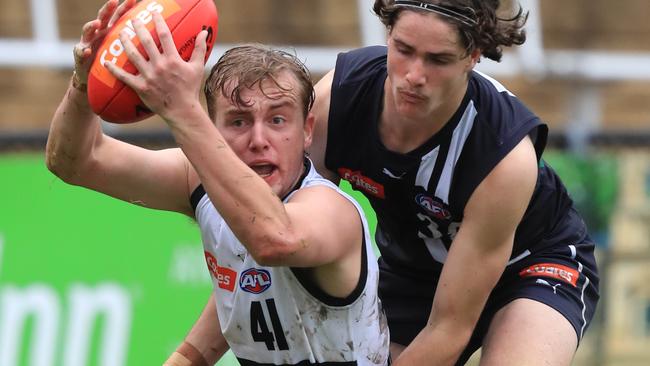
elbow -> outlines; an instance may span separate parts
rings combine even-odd
[[[57,177],[63,181],[69,184],[74,184],[73,181],[74,174],[71,173],[71,169],[61,162],[61,159],[57,158],[56,154],[50,154],[49,151],[46,155],[45,163],[48,170]]]
[[[275,246],[270,247],[260,248],[251,252],[252,257],[254,258],[255,262],[263,266],[273,267],[276,266],[282,266],[284,263],[284,261],[287,257],[286,252],[283,248]]]
[[[53,174],[64,181],[66,181],[67,175],[66,177],[65,170],[62,163],[58,157],[56,153],[54,153],[50,150],[48,145],[45,158],[45,163],[48,170]]]
[[[48,170],[56,176],[64,180],[63,178],[64,174],[63,173],[63,169],[59,160],[57,159],[56,154],[53,153],[48,149],[46,153],[45,159],[45,163]]]
[[[49,136],[47,142],[45,152],[45,164],[48,170],[53,174],[64,181],[67,181],[67,177],[65,173],[68,169],[66,169],[64,160],[62,156],[62,152],[58,150],[58,143]]]
[[[287,237],[277,238],[268,238],[257,241],[258,245],[254,248],[250,248],[249,251],[255,261],[260,265],[270,267],[287,265],[287,263],[294,263],[293,259],[299,250],[305,246],[299,244],[305,241],[304,240],[292,239],[287,240]]]
[[[50,172],[67,184],[76,185],[80,185],[81,183],[80,179],[81,165],[79,161],[70,157],[64,157],[57,153],[52,151],[48,148],[46,153],[45,160],[46,167]]]

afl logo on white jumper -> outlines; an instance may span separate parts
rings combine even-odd
[[[241,273],[239,285],[242,290],[251,293],[255,294],[259,294],[263,292],[268,289],[271,285],[271,278],[270,274],[267,270],[261,269],[251,268]]]

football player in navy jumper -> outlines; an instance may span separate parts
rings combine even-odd
[[[595,310],[598,299],[598,280],[593,244],[582,221],[558,176],[542,159],[547,137],[547,126],[504,86],[473,68],[482,56],[499,62],[503,46],[519,45],[525,41],[523,26],[527,17],[520,7],[512,17],[502,18],[497,15],[498,0],[433,0],[413,1],[375,0],[374,11],[388,29],[387,46],[366,47],[338,55],[335,68],[317,84],[315,137],[310,153],[320,173],[333,180],[345,179],[368,198],[377,215],[376,242],[380,250],[380,294],[388,316],[394,365],[462,365],[481,346],[481,365],[569,365]]]

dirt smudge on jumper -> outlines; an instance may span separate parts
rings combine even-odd
[[[327,320],[328,316],[328,310],[325,306],[321,306],[318,312],[319,319],[318,319],[321,323]]]
[[[372,352],[367,355],[367,358],[371,363],[376,364],[382,364],[384,360],[384,357],[382,353],[380,352]]]

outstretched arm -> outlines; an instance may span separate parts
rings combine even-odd
[[[117,19],[133,5],[134,1],[126,1],[118,7],[117,0],[110,0],[103,5],[98,12],[97,18],[85,24],[82,29],[81,39],[73,50],[75,65],[72,79],[64,97],[56,111],[51,124],[46,149],[46,162],[49,169],[65,181],[76,184],[80,179],[79,172],[90,157],[95,145],[100,144],[103,138],[99,118],[91,110],[86,92],[89,69],[97,49],[106,35],[107,30],[111,28]]]
[[[181,212],[191,216],[194,214],[188,201],[189,192],[192,188],[188,182],[190,171],[190,165],[179,149],[173,149],[161,151],[151,151],[119,141],[103,134],[99,117],[94,114],[89,105],[86,91],[89,69],[98,48],[108,31],[117,21],[119,17],[135,5],[135,0],[126,0],[118,6],[118,0],[110,0],[99,10],[97,18],[84,25],[80,42],[74,47],[75,70],[69,87],[52,120],[46,148],[46,163],[48,168],[65,182],[86,187],[132,203],[147,207]]]
[[[536,183],[537,173],[537,165],[534,148],[531,140],[527,137],[504,158],[478,187],[471,197],[466,207],[463,222],[457,235],[452,244],[437,287],[431,312],[427,325],[397,359],[394,365],[398,366],[415,365],[454,365],[468,342],[489,295],[503,272],[512,251],[515,231],[528,205]]]

